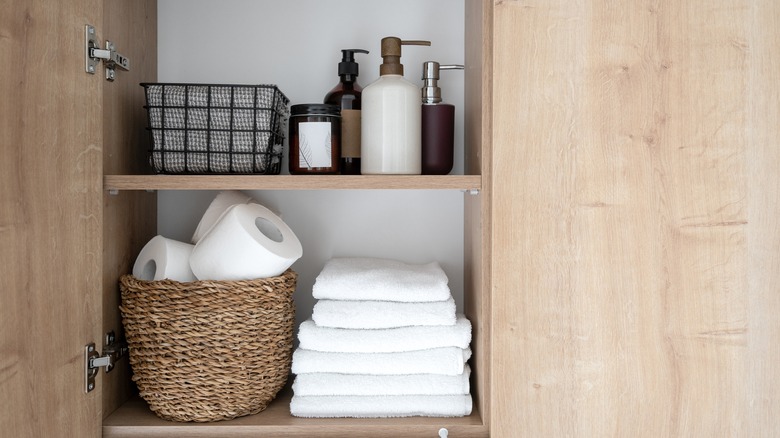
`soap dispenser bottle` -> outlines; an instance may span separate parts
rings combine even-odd
[[[338,65],[338,74],[341,81],[324,97],[324,103],[339,106],[341,110],[341,158],[340,169],[342,174],[360,175],[361,150],[361,100],[362,88],[357,82],[359,67],[354,58],[355,53],[369,54],[368,50],[360,49],[342,49],[342,61]]]
[[[361,145],[362,150],[361,173],[366,174],[421,174],[421,111],[418,88],[403,77],[403,66],[400,61],[402,45],[430,45],[430,41],[403,41],[396,37],[386,37],[381,40],[381,55],[384,61],[380,66],[380,78],[363,89],[362,100],[362,112]]]
[[[421,117],[421,169],[423,175],[446,175],[452,170],[454,150],[454,106],[443,102],[441,96],[441,90],[438,84],[440,70],[464,69],[464,65],[442,65],[434,61],[428,61],[423,64],[422,80],[423,78]]]

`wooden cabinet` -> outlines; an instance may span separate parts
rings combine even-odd
[[[155,2],[66,0],[44,7],[32,1],[16,2],[0,20],[2,108],[2,199],[0,237],[3,259],[0,331],[0,429],[12,436],[99,436],[129,436],[408,436],[435,437],[442,426],[453,436],[500,437],[537,436],[774,436],[780,428],[780,344],[780,177],[780,5],[771,0],[612,2],[466,1],[466,162],[464,175],[443,177],[330,177],[316,180],[325,189],[367,185],[374,188],[480,190],[464,197],[464,307],[473,324],[474,414],[462,419],[308,420],[288,416],[285,393],[264,413],[227,422],[202,425],[169,423],[156,419],[130,391],[128,367],[98,377],[99,393],[84,394],[80,371],[84,345],[118,325],[116,278],[130,268],[133,256],[155,231],[155,195],[145,189],[302,189],[314,181],[306,177],[164,177],[142,175],[144,114],[134,88],[156,70]],[[84,19],[97,23],[100,34],[127,33],[136,37],[127,50],[135,68],[124,82],[107,83],[83,76],[76,32]],[[51,42],[50,29],[67,36]]]
[[[464,273],[464,310],[473,325],[473,355],[471,361],[473,377],[472,393],[475,403],[472,415],[464,418],[420,418],[359,420],[307,419],[295,418],[289,415],[290,389],[285,389],[265,412],[231,421],[199,425],[168,422],[158,419],[139,398],[109,394],[104,405],[107,415],[103,422],[103,434],[108,437],[137,436],[331,436],[335,437],[356,436],[416,436],[425,437],[438,436],[439,429],[446,428],[452,436],[489,436],[484,414],[489,410],[489,323],[486,317],[488,310],[488,276],[484,275],[487,239],[483,227],[488,197],[483,188],[482,157],[487,149],[484,127],[488,117],[482,106],[483,96],[488,89],[483,69],[489,53],[484,46],[483,23],[489,3],[467,2],[468,14],[466,25],[467,40],[472,42],[466,53],[469,99],[464,110],[468,120],[464,173],[459,175],[437,176],[251,176],[192,176],[148,175],[125,171],[121,164],[117,164],[116,171],[105,171],[104,189],[113,194],[106,198],[106,211],[134,211],[139,198],[154,199],[156,194],[145,191],[168,190],[342,190],[347,189],[392,190],[447,190],[464,192]],[[134,241],[120,234],[106,238],[107,253],[117,250],[135,254],[144,240]],[[129,269],[131,260],[126,257],[123,262],[103,267],[107,279]],[[116,296],[116,285],[107,280],[105,292],[107,296]],[[119,325],[116,315],[108,315],[114,319],[104,321],[104,326]],[[128,240],[124,245],[109,242],[117,238]],[[107,254],[106,261],[114,260]],[[106,271],[119,268],[110,274]],[[106,300],[109,306],[117,305]]]

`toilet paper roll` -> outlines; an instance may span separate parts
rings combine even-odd
[[[133,267],[133,275],[137,278],[147,281],[168,279],[181,282],[189,282],[197,280],[190,267],[190,257],[194,249],[194,245],[170,239],[157,235],[146,244],[138,255]]]
[[[262,205],[253,203],[234,205],[227,210],[213,227],[197,242],[190,258],[190,266],[196,277],[201,280],[245,280],[271,277],[280,275],[302,256],[302,246],[295,234],[278,216]]]
[[[196,244],[210,229],[218,220],[223,213],[230,207],[237,204],[246,204],[254,201],[253,198],[239,191],[230,190],[228,191],[222,191],[214,198],[201,219],[197,227],[191,240],[192,244]]]

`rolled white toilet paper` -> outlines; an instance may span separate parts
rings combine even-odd
[[[234,205],[227,210],[210,230],[197,242],[190,258],[190,266],[196,277],[201,280],[245,280],[271,277],[280,275],[302,256],[302,246],[296,235],[278,216],[262,205],[253,203]]]
[[[221,215],[230,207],[237,204],[246,204],[254,201],[253,198],[239,191],[233,190],[222,191],[214,198],[201,219],[197,227],[191,240],[192,244],[196,244],[209,230],[218,220]]]
[[[189,282],[197,280],[190,267],[190,257],[194,249],[194,245],[170,239],[157,235],[148,242],[140,252],[133,266],[133,274],[136,278],[147,281],[168,279],[181,282]]]

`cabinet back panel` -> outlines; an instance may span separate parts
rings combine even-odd
[[[339,82],[337,66],[341,59],[341,48],[360,48],[369,50],[370,54],[358,54],[354,57],[359,64],[358,84],[364,87],[378,79],[381,59],[380,41],[384,36],[396,36],[402,39],[431,41],[431,47],[403,46],[402,59],[405,79],[422,88],[422,63],[431,60],[446,64],[464,64],[464,0],[395,0],[390,2],[355,0],[296,0],[274,1],[230,0],[221,1],[159,0],[159,80],[163,82],[185,82],[251,84],[272,83],[278,85],[293,104],[321,103],[326,94]],[[443,101],[455,105],[455,154],[453,174],[463,174],[464,164],[463,125],[464,72],[442,70],[440,84]],[[287,172],[286,153],[282,171]]]
[[[381,37],[394,35],[406,39],[427,39],[433,43],[430,47],[404,46],[402,59],[406,79],[422,87],[421,64],[427,60],[437,60],[444,64],[462,64],[464,59],[464,1],[440,0],[420,1],[368,2],[359,0],[259,2],[242,0],[218,2],[179,0],[160,0],[159,5],[159,80],[163,82],[248,83],[275,83],[290,99],[292,104],[321,102],[327,92],[338,82],[337,67],[343,48],[364,48],[372,53],[355,55],[360,67],[359,83],[364,87],[378,78]],[[368,255],[397,258],[410,262],[440,261],[448,275],[459,310],[463,310],[463,198],[459,192],[372,191],[323,191],[307,193],[297,191],[255,192],[256,197],[280,213],[302,240],[305,256],[294,266],[300,275],[297,295],[298,320],[310,316],[312,304],[311,283],[328,258],[341,255]],[[215,193],[170,192],[160,195],[158,232],[168,237],[189,240],[198,220]],[[463,174],[463,130],[464,72],[444,71],[440,83],[444,100],[456,106],[454,174]],[[282,168],[286,174],[286,155]]]

